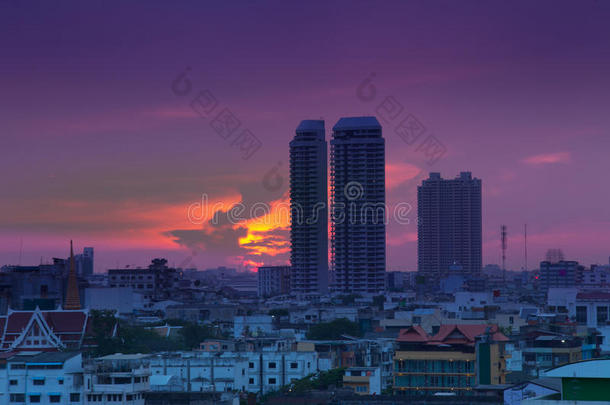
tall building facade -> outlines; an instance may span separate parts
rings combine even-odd
[[[324,121],[318,120],[303,120],[297,128],[295,137],[290,143],[290,189],[291,211],[291,265],[292,269],[291,288],[293,292],[307,294],[316,293],[325,294],[328,290],[328,215],[327,148]]]
[[[384,291],[386,259],[385,208],[385,145],[381,126],[375,117],[350,117],[340,119],[333,128],[333,138],[331,142],[331,191],[332,195],[331,212],[332,235],[331,239],[332,265],[335,291],[351,293],[379,293]]]
[[[290,266],[265,266],[261,267],[258,267],[257,275],[258,281],[258,295],[261,297],[270,297],[276,295],[290,294],[291,289],[290,284],[291,274],[291,270]]]
[[[431,173],[428,179],[424,180],[418,188],[418,271],[424,278],[427,285],[438,285],[441,278],[445,277],[453,264],[460,265],[466,275],[475,276],[479,275],[482,267],[482,224],[481,179],[473,178],[470,172],[463,172],[454,179],[442,179],[440,173]]]

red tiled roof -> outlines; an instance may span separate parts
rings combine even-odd
[[[81,333],[84,328],[84,322],[86,318],[86,313],[79,311],[60,311],[56,312],[43,312],[43,317],[47,323],[52,329],[55,334],[61,333],[74,332]]]
[[[9,315],[8,316],[6,329],[6,333],[21,333],[22,331],[27,325],[29,321],[32,316],[33,312],[16,312]]]
[[[427,342],[430,338],[428,334],[419,325],[415,325],[405,329],[401,329],[398,336],[397,340],[400,342]]]
[[[443,344],[452,345],[460,344],[473,345],[477,337],[489,333],[493,341],[508,341],[508,338],[500,332],[497,325],[475,324],[447,324],[441,326],[437,334],[430,336],[425,333],[419,326],[413,326],[407,329],[401,330],[397,341],[402,342],[416,342],[425,343],[429,345],[439,345]]]
[[[91,323],[85,311],[40,311],[40,315],[42,322],[46,323],[54,335],[58,337],[64,345],[74,346],[74,343],[79,344],[83,338],[83,330],[87,329],[85,323]],[[9,315],[0,318],[0,350],[5,350],[10,349],[12,343],[21,337],[29,323],[36,311],[20,311],[7,314]],[[47,348],[38,348],[20,349],[23,350],[54,350]]]

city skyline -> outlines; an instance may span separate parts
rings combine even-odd
[[[610,403],[610,189],[604,181],[610,146],[610,1],[584,0],[491,1],[345,0],[302,2],[195,1],[97,2],[0,1],[0,387],[0,404],[141,405],[176,404],[392,404],[513,405]]]
[[[46,7],[26,11],[20,4],[2,5],[0,43],[4,51],[0,84],[5,91],[0,107],[4,113],[0,126],[4,158],[0,161],[3,217],[0,229],[0,262],[34,264],[66,256],[66,241],[74,238],[75,250],[95,246],[97,273],[118,264],[145,265],[154,257],[165,257],[176,266],[186,261],[198,267],[288,264],[288,223],[267,227],[188,222],[186,210],[206,192],[212,202],[288,202],[288,146],[295,124],[306,118],[336,122],[341,116],[378,115],[387,143],[386,169],[388,206],[407,201],[413,206],[412,224],[387,226],[387,269],[417,269],[416,188],[431,171],[449,177],[468,170],[483,180],[483,264],[500,262],[499,225],[508,225],[508,269],[523,267],[523,225],[527,223],[530,268],[542,261],[547,248],[562,248],[567,259],[586,264],[608,262],[608,190],[598,178],[604,173],[610,123],[604,107],[609,103],[608,57],[608,5],[595,1],[578,8],[566,2],[450,6],[445,11],[428,4],[379,5],[372,14],[365,3],[353,2],[347,8],[338,3],[304,11],[290,10],[278,4],[247,9],[237,17],[225,6],[206,7],[203,22],[195,4],[182,9],[144,10],[128,5],[120,14],[91,5]],[[208,89],[219,103],[218,110],[228,108],[262,143],[249,160],[210,125],[216,115],[204,117],[190,105],[195,95]],[[411,114],[425,129],[447,148],[442,158],[430,164],[417,145],[394,131],[398,123]],[[194,88],[190,97],[173,93],[171,84],[185,71]],[[259,29],[258,40],[248,36],[262,11],[270,23]],[[350,24],[365,14],[368,22],[355,28]],[[134,19],[141,21],[141,30],[132,31]],[[264,179],[278,173],[282,182]],[[113,31],[102,28],[112,20]],[[81,28],[85,19],[90,30]],[[434,30],[438,36],[423,35]]]

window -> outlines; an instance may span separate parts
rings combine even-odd
[[[44,385],[45,383],[45,379],[43,378],[36,378],[36,376],[33,380],[33,385],[40,386]]]
[[[58,379],[58,383],[59,385],[63,385],[64,383],[64,379],[63,377],[59,377]]]
[[[29,402],[32,403],[40,403],[41,396],[39,395],[41,394],[38,394],[34,395],[30,395]]]
[[[22,403],[25,402],[25,394],[23,393],[17,393],[15,394],[10,394],[10,402]]]
[[[293,369],[297,369],[298,367],[298,363],[296,362],[291,362],[290,364],[290,368]]]
[[[242,369],[241,372],[242,376],[246,375],[245,374],[245,369]]]
[[[18,385],[18,380],[10,380],[10,384],[11,386]]]
[[[276,367],[276,363],[274,362],[269,362],[268,364],[268,368],[273,369],[277,368]]]
[[[249,368],[252,369],[254,368],[254,363],[253,362],[249,362]]]
[[[580,324],[586,324],[587,322],[587,307],[585,306],[577,306],[576,309],[576,322]]]
[[[255,378],[249,378],[249,384],[251,385],[255,384],[254,379]]]
[[[61,402],[61,396],[59,395],[50,395],[49,398],[49,402],[52,403],[57,403]]]
[[[80,402],[80,393],[71,393],[70,396],[70,402]]]
[[[276,378],[269,378],[268,381],[269,384],[276,384]]]
[[[598,306],[597,309],[597,325],[600,326],[605,326],[608,320],[608,307],[606,306]]]

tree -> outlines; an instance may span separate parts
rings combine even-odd
[[[203,326],[193,323],[186,323],[180,331],[183,341],[184,347],[188,350],[199,347],[199,344],[206,339],[216,337],[214,329],[208,326]]]
[[[90,316],[91,318],[91,328],[96,347],[93,351],[95,355],[103,355],[113,353],[115,352],[114,347],[114,339],[112,334],[118,322],[114,315],[114,311],[106,310],[91,310]]]
[[[358,337],[363,336],[358,323],[350,321],[346,318],[340,318],[327,323],[322,323],[311,326],[307,334],[307,338],[311,340],[339,340],[343,334]]]
[[[316,374],[311,374],[301,379],[292,382],[288,387],[283,387],[283,392],[288,391],[297,394],[302,394],[312,390],[326,390],[331,386],[342,387],[342,380],[345,373],[345,368],[337,368],[326,371],[320,372]]]

